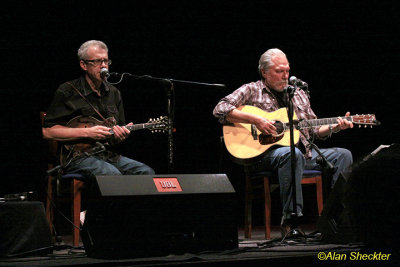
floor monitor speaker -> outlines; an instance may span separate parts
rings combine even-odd
[[[159,175],[97,176],[93,194],[89,201],[85,220],[82,231],[82,239],[88,256],[98,258],[127,258],[155,256],[212,250],[217,251],[238,248],[238,240],[237,207],[235,191],[228,178],[225,174],[166,174]]]
[[[376,231],[371,229],[375,227],[389,229],[388,225],[397,225],[394,223],[388,223],[393,219],[392,212],[398,207],[396,195],[388,192],[395,190],[398,186],[397,179],[399,175],[398,166],[400,158],[400,148],[399,144],[394,144],[390,145],[381,145],[369,154],[355,162],[349,169],[341,173],[337,181],[324,206],[323,212],[317,223],[318,229],[322,235],[322,239],[330,243],[347,243],[363,241],[370,239],[370,236],[374,236]],[[391,236],[398,231],[393,230],[387,234],[375,235],[385,237]]]
[[[45,216],[45,210],[42,202],[36,201],[8,201],[0,203],[0,257],[18,257],[38,255],[46,255],[52,252],[53,249],[50,228]]]

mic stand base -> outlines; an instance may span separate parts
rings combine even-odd
[[[284,241],[286,239],[293,239],[297,238],[304,237],[306,236],[303,230],[298,227],[297,225],[298,221],[298,217],[295,218],[287,219],[281,227],[281,232],[282,240],[280,241]]]

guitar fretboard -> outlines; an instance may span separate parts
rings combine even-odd
[[[298,126],[300,129],[312,128],[313,127],[325,125],[336,124],[337,122],[338,117],[335,117],[331,118],[316,119],[308,120],[299,121]],[[353,116],[348,116],[350,117],[340,117],[340,118],[353,122]]]

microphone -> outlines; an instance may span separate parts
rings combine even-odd
[[[108,69],[107,68],[103,68],[100,70],[100,74],[101,78],[106,80],[109,76],[110,78],[110,74]]]
[[[290,76],[289,83],[289,84],[294,85],[305,87],[308,87],[308,84],[305,82],[301,80],[294,76],[292,76],[291,78]]]
[[[291,76],[289,79],[289,84],[296,86],[294,87],[298,86],[298,88],[302,89],[306,94],[309,99],[310,99],[310,93],[308,89],[308,84],[305,82],[301,80],[294,76]]]
[[[290,94],[294,93],[295,89],[296,88],[290,85],[287,85],[284,89],[284,91],[288,93],[289,94]]]
[[[224,84],[210,84],[215,87],[226,88],[226,85]]]

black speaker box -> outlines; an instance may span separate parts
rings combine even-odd
[[[317,226],[322,235],[322,239],[330,243],[337,243],[341,244],[355,242],[360,242],[360,236],[369,233],[364,233],[366,226],[370,221],[378,221],[370,217],[369,222],[356,222],[356,217],[360,217],[360,211],[356,209],[351,210],[347,205],[354,205],[354,194],[365,196],[369,196],[366,201],[361,204],[364,207],[371,207],[369,208],[364,208],[363,212],[372,214],[371,210],[382,209],[380,210],[388,209],[395,202],[386,200],[388,192],[392,183],[390,179],[394,177],[397,179],[398,175],[398,161],[400,158],[400,148],[399,144],[393,144],[391,145],[381,145],[368,155],[354,163],[349,169],[341,173],[336,183],[325,204],[321,216],[318,221]],[[382,206],[371,204],[372,203],[378,203],[385,196]],[[378,215],[374,213],[377,216],[388,217],[386,221],[393,215],[386,215],[383,213]],[[380,166],[381,170],[375,167],[371,168],[372,164]],[[359,223],[363,223],[363,227],[361,229]],[[371,184],[376,186],[368,188]],[[358,184],[354,184],[355,179]],[[357,216],[353,213],[358,212]],[[388,184],[386,187],[382,185]]]
[[[329,243],[341,244],[345,244],[357,241],[357,237],[356,232],[354,221],[350,212],[346,207],[344,199],[345,188],[348,178],[346,175],[340,175],[324,206],[321,216],[318,220],[317,225],[319,232],[321,232],[323,240]]]
[[[169,174],[166,175],[97,176],[92,196],[89,202],[85,220],[82,231],[82,238],[87,256],[97,258],[130,258],[199,252],[209,250],[224,250],[238,248],[238,238],[237,209],[235,191],[225,174]]]
[[[11,201],[0,203],[0,257],[19,257],[37,255],[44,255],[52,253],[52,244],[51,233],[45,215],[44,207],[42,202],[34,201]]]

